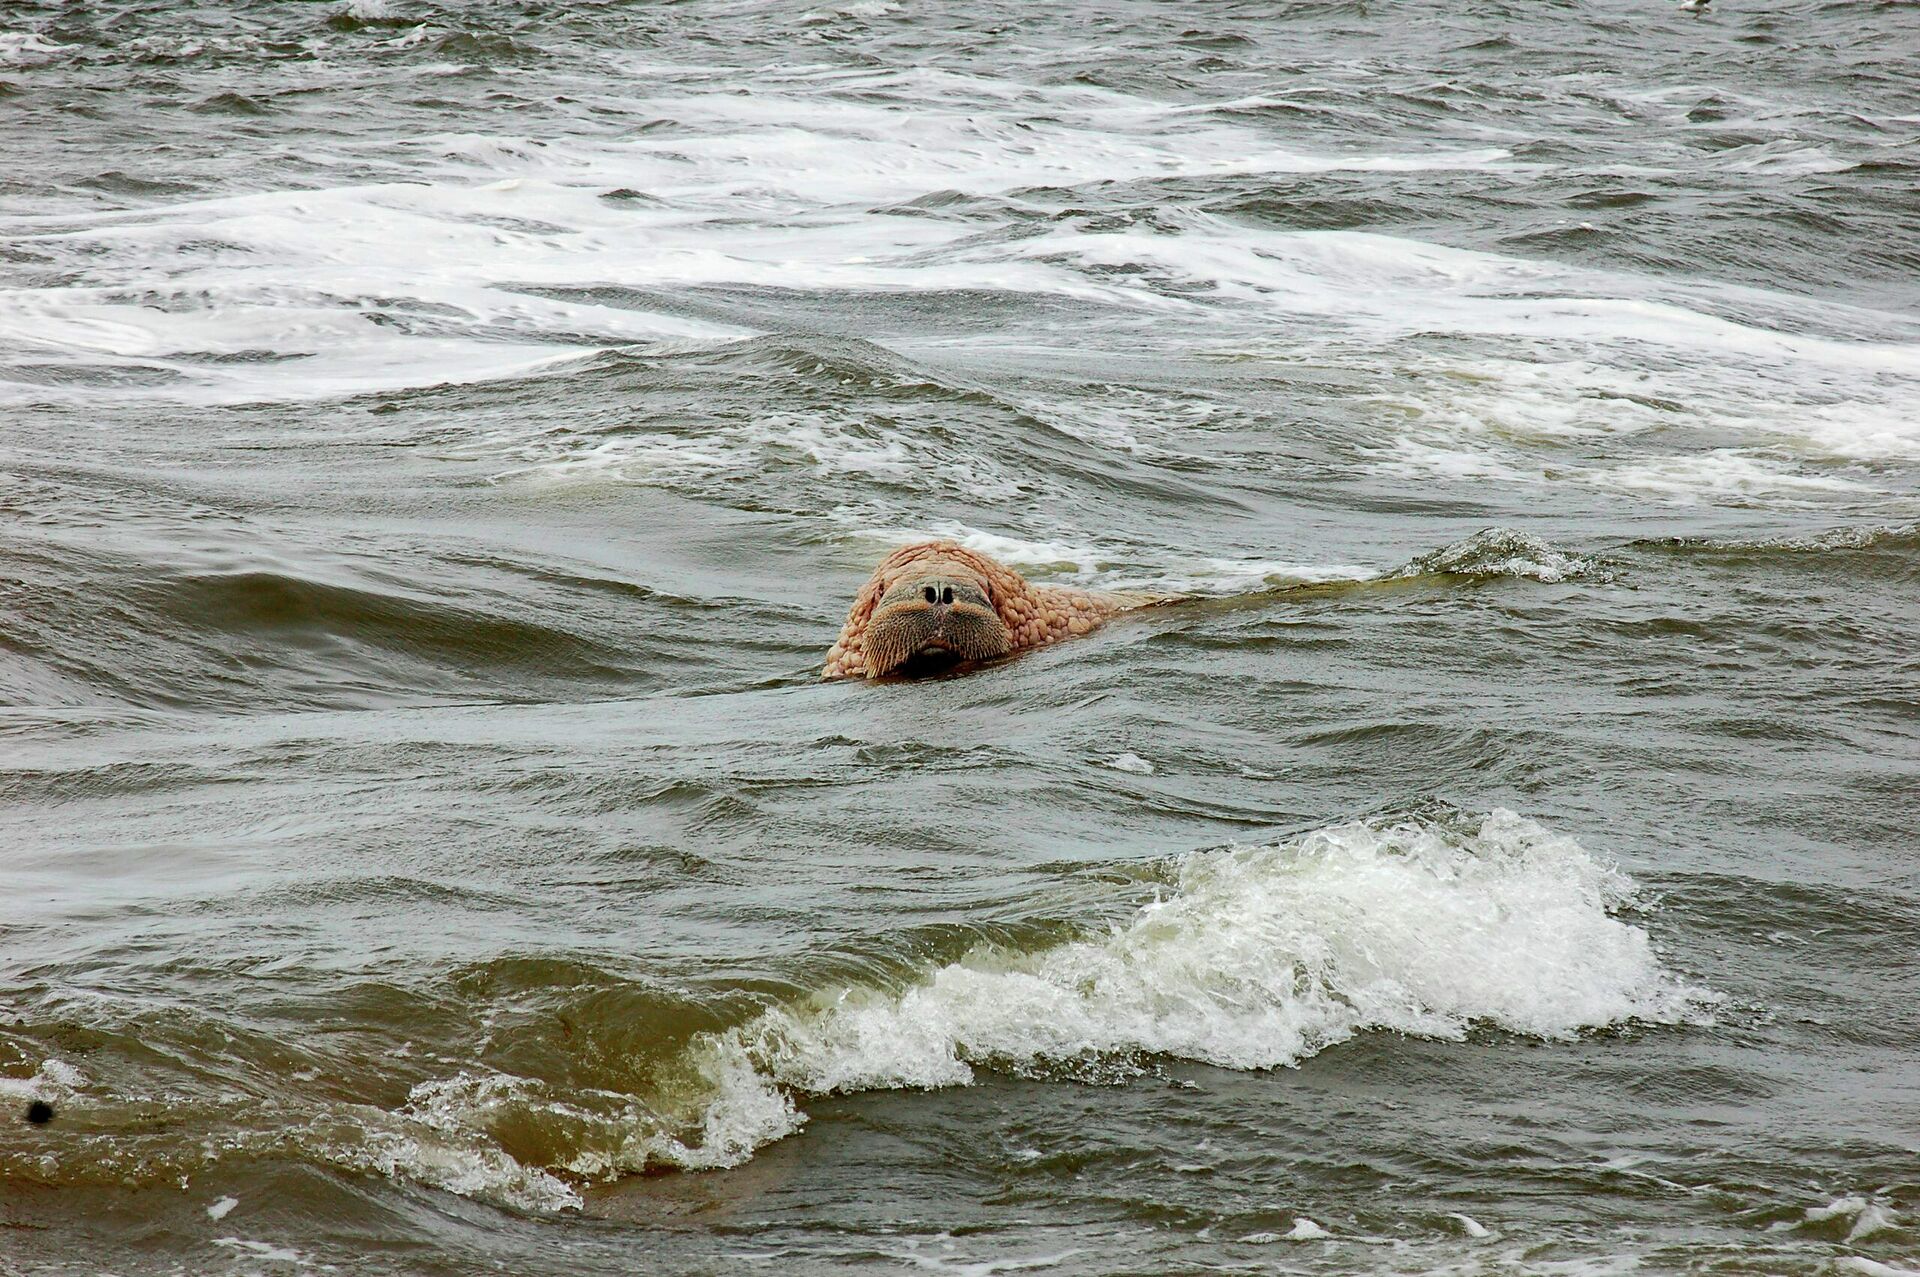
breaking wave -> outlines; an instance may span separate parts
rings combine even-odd
[[[1500,577],[1532,579],[1548,583],[1604,574],[1599,561],[1565,552],[1514,528],[1488,528],[1413,559],[1391,575],[1402,578],[1430,575],[1452,575],[1479,579]]]
[[[872,983],[826,987],[734,1026],[695,1035],[647,1096],[565,1095],[532,1078],[467,1074],[415,1087],[408,1105],[359,1137],[324,1152],[328,1160],[539,1210],[578,1205],[573,1184],[657,1168],[716,1169],[735,1166],[806,1125],[805,1097],[880,1089],[967,1086],[981,1069],[1109,1082],[1137,1075],[1157,1056],[1245,1071],[1289,1067],[1367,1031],[1459,1040],[1478,1027],[1552,1041],[1631,1021],[1666,1024],[1703,1020],[1719,997],[1667,969],[1646,930],[1619,916],[1634,900],[1634,882],[1569,839],[1506,809],[1476,818],[1449,811],[1413,819],[1339,824],[1271,845],[1195,851],[1165,866],[1161,893],[1108,931],[1031,949],[987,943],[889,986]]]

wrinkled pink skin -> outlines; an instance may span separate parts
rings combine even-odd
[[[823,678],[873,677],[882,672],[870,668],[867,632],[881,598],[899,581],[933,574],[969,578],[977,582],[996,609],[1011,638],[1010,654],[1085,634],[1116,613],[1158,601],[1153,596],[1087,591],[1064,586],[1032,585],[1009,567],[950,541],[931,541],[901,548],[884,559],[853,602],[841,634],[827,655]]]

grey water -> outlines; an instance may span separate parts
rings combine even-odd
[[[0,2],[0,1273],[21,1274],[946,1272],[1915,1273],[1920,1255],[1920,8],[1870,3],[1047,3],[773,0],[59,4]],[[821,683],[818,668],[861,581],[893,546],[948,536],[1047,582],[1193,595],[1053,648],[932,682]]]

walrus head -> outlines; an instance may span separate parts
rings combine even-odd
[[[960,572],[930,571],[903,577],[886,590],[874,608],[866,633],[867,661],[871,675],[931,673],[962,663],[1004,656],[1012,650],[1012,637],[981,580]]]

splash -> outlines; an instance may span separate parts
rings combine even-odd
[[[967,1085],[980,1067],[1093,1069],[1101,1077],[1144,1056],[1161,1055],[1247,1070],[1287,1067],[1367,1030],[1457,1040],[1479,1024],[1548,1040],[1631,1020],[1672,1023],[1699,1018],[1717,999],[1665,970],[1645,931],[1615,916],[1632,899],[1633,883],[1568,839],[1509,811],[1497,810],[1476,823],[1441,820],[1336,825],[1278,845],[1196,852],[1173,866],[1171,891],[1110,933],[1028,953],[984,946],[900,989],[838,988],[695,1042],[688,1060],[711,1092],[697,1138],[665,1153],[679,1165],[735,1165],[760,1144],[803,1125],[794,1095]]]
[[[1456,575],[1477,578],[1505,577],[1557,582],[1603,574],[1602,565],[1594,560],[1565,552],[1514,528],[1489,528],[1413,559],[1391,576],[1404,578],[1427,575]]]

